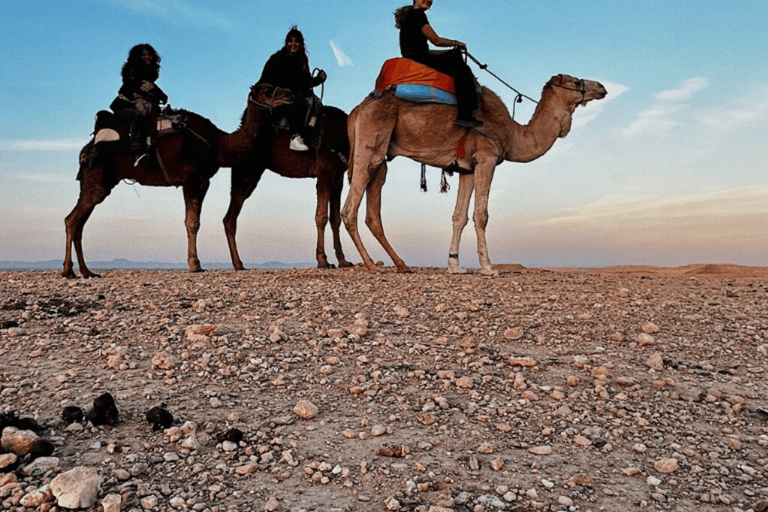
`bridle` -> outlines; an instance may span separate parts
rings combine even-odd
[[[576,85],[580,84],[582,86],[579,88],[570,87],[552,82],[551,81],[551,85],[567,90],[578,92],[582,93],[582,98],[576,105],[586,105],[586,85],[585,80],[576,78]]]
[[[290,89],[279,87],[274,87],[271,96],[270,101],[268,104],[260,102],[253,98],[253,93],[256,86],[255,84],[251,89],[251,94],[249,94],[248,101],[254,104],[261,109],[265,109],[269,111],[270,115],[272,113],[274,101],[277,94],[280,89]]]

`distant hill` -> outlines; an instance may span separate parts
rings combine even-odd
[[[102,261],[88,262],[89,268],[102,270],[109,269],[157,269],[161,270],[168,269],[187,269],[187,263],[149,262],[135,262],[121,258],[108,261]],[[0,261],[0,270],[43,270],[62,269],[63,260],[49,260],[47,261],[28,262],[18,261]],[[272,261],[263,263],[245,263],[246,268],[273,269],[304,268],[312,268],[317,264],[304,262],[291,264]],[[211,262],[202,264],[204,269],[232,269],[231,263]]]

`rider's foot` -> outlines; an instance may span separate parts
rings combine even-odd
[[[296,151],[308,151],[309,149],[305,143],[303,139],[298,133],[292,136],[290,143],[290,149]]]

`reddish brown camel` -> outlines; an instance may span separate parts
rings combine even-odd
[[[233,266],[237,270],[244,270],[236,245],[237,220],[245,201],[254,191],[266,168],[281,176],[291,178],[316,178],[317,203],[315,219],[317,230],[316,258],[318,268],[333,268],[327,258],[324,245],[325,227],[330,219],[335,252],[339,267],[349,267],[353,265],[345,259],[340,240],[340,218],[341,197],[349,152],[349,141],[347,133],[347,114],[335,107],[323,106],[319,129],[321,145],[306,152],[299,152],[289,149],[290,134],[285,134],[262,143],[248,156],[232,167],[230,206],[223,220]]]
[[[77,178],[80,182],[80,193],[76,206],[66,218],[66,249],[62,275],[68,278],[75,278],[71,250],[74,245],[81,274],[87,278],[100,276],[87,268],[82,249],[82,236],[84,226],[96,206],[106,198],[121,180],[131,180],[146,186],[182,186],[186,212],[185,219],[188,241],[187,258],[189,270],[193,272],[201,271],[197,250],[197,234],[199,229],[202,204],[210,184],[210,180],[220,167],[232,167],[244,153],[251,151],[268,116],[267,109],[270,104],[275,107],[292,103],[292,95],[289,90],[265,86],[252,86],[240,127],[231,134],[218,129],[211,121],[193,112],[177,111],[185,120],[185,127],[156,136],[156,154],[134,168],[134,156],[128,149],[128,144],[120,141],[105,143],[92,165],[88,165],[88,155],[93,145],[93,140],[81,151],[81,166]]]

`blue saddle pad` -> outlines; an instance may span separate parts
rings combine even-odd
[[[435,103],[456,106],[457,102],[455,95],[449,93],[443,90],[430,86],[418,84],[398,84],[394,86],[395,90],[395,96],[402,100],[414,103]]]

